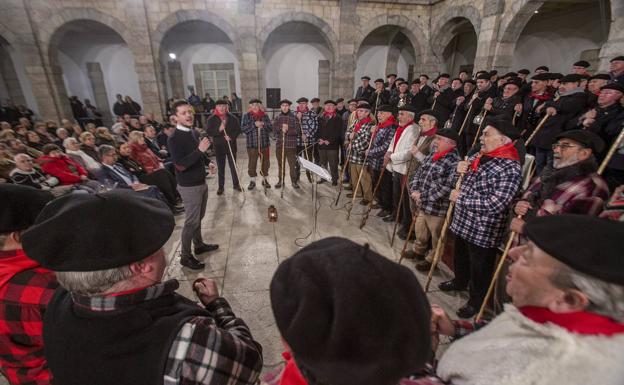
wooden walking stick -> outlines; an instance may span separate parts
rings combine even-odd
[[[611,159],[620,146],[624,141],[624,126],[623,124],[621,131],[612,145],[609,150],[601,164],[597,172],[600,175],[602,175]]]
[[[478,139],[483,125],[485,121],[485,119],[487,115],[487,110],[485,110],[480,123],[476,134],[471,146],[471,150],[474,147]]]
[[[463,121],[459,131],[457,136],[461,136],[462,132],[463,132],[464,128],[472,110],[473,105],[471,103],[468,110],[466,115]]]
[[[358,190],[362,177],[366,167],[366,163],[368,158],[368,154],[374,140],[376,131],[375,132],[371,134],[371,138],[369,141],[362,166],[362,168],[359,173],[353,194],[351,208],[350,206],[347,210],[347,220],[349,220],[352,208],[354,206]],[[372,198],[371,201],[372,203]]]
[[[280,191],[281,198],[283,198],[285,182],[285,139],[286,133],[285,133],[282,128],[282,132],[281,161],[281,173],[280,177],[281,185],[281,193]]]
[[[409,228],[408,235],[406,238],[401,251],[400,256],[398,263],[401,264],[402,261],[404,257],[409,241],[409,237],[414,229],[417,218],[418,211],[417,210],[414,214]]]
[[[373,200],[371,200],[368,205],[367,209],[363,217],[359,227],[361,229],[365,226],[373,205]],[[378,190],[380,187],[383,176],[386,169],[386,167],[382,165],[382,170],[379,177],[377,182],[373,191],[373,199],[377,194]]]
[[[475,320],[478,321],[482,318],[487,304],[493,292],[496,283],[501,272],[510,249],[513,242],[517,234],[516,232],[512,231],[510,234],[505,246],[502,256],[501,256],[489,286],[485,297],[478,313]],[[516,217],[521,219],[521,214]]]
[[[239,186],[239,187],[243,193],[244,199],[246,199],[246,195],[243,187],[242,189],[240,176],[236,160],[234,156],[232,148],[229,140],[225,139],[229,150],[229,153],[231,157],[234,164],[234,169],[235,173]],[[224,135],[231,139],[227,133],[225,126],[225,120],[222,120],[223,129]]]
[[[339,189],[336,199],[333,206],[337,206],[343,189],[343,185],[342,183],[346,169],[347,168],[349,164],[349,160],[351,152],[351,146],[349,146],[344,164],[342,168],[340,176],[340,180],[338,181]]]
[[[431,267],[428,274],[425,286],[425,292],[427,292],[431,282],[434,272],[441,257],[442,250],[445,243],[446,233],[451,220],[455,204],[456,203],[451,201],[447,210],[444,223],[443,224],[433,257]],[[462,172],[459,177],[457,181],[454,190],[460,190],[461,186],[464,175]],[[464,161],[468,161],[468,157],[464,157]]]
[[[408,178],[412,168],[414,159],[415,158],[411,157],[407,170],[406,174],[404,177],[404,181],[401,182],[401,190],[399,202],[397,209],[393,231],[390,244],[392,247],[393,245],[396,234],[399,220],[400,213],[402,208],[404,192],[405,192],[407,182],[407,178]],[[409,233],[408,238],[409,240]]]
[[[263,178],[263,180],[261,183],[263,187],[264,194],[267,195],[266,181],[266,177],[262,169],[263,165],[263,161],[264,157],[261,150],[261,127],[257,127],[257,134],[258,152],[260,160],[260,174]]]
[[[531,143],[535,136],[543,126],[550,116],[551,115],[546,114],[540,121],[525,143],[525,146],[527,146]]]

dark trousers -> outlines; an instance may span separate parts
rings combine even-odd
[[[295,184],[298,180],[298,174],[295,167],[297,163],[296,156],[296,148],[285,148],[284,155],[284,162],[288,164],[291,182]],[[276,155],[278,164],[279,180],[281,182],[283,177],[285,177],[285,170],[282,170],[282,146],[276,146]],[[284,168],[286,166],[284,163]]]
[[[552,165],[553,161],[553,154],[552,150],[548,149],[542,149],[537,147],[533,150],[535,150],[535,166],[536,164],[535,176],[539,176],[544,168],[549,165]]]
[[[605,171],[603,176],[608,185],[610,191],[612,192],[618,187],[624,184],[624,170],[619,170],[606,167]]]
[[[240,185],[237,176],[237,172],[235,163],[237,150],[236,143],[235,141],[231,141],[230,143],[232,150],[233,155],[234,153],[234,159],[230,154],[229,148],[227,146],[223,147],[219,146],[215,148],[215,154],[218,170],[218,185],[221,190],[224,186],[225,176],[225,164],[227,159],[230,170],[232,181],[234,187],[238,187]]]
[[[341,168],[344,168],[345,163],[347,162],[347,158],[346,153],[347,155],[347,150],[345,146],[341,146],[341,158],[340,165],[341,163]],[[350,181],[349,167],[347,166],[343,173],[343,180],[338,182],[341,183],[349,183]]]
[[[175,205],[179,195],[177,191],[177,183],[175,178],[170,172],[163,168],[155,171],[150,174],[144,174],[139,177],[139,181],[146,184],[155,186],[161,191],[165,198],[167,202],[171,205]]]
[[[332,179],[332,180],[337,182],[339,178],[338,171],[338,155],[339,149],[325,149],[319,148],[319,166],[329,169]]]
[[[392,173],[386,170],[381,176],[382,170],[374,170],[373,175],[373,189],[377,184],[380,177],[381,177],[381,181],[375,197],[379,206],[384,210],[392,211],[393,203],[393,182]]]
[[[406,190],[405,181],[405,176],[397,172],[393,172],[392,179],[393,210],[395,216],[400,204],[400,206],[399,221],[403,230],[407,232],[412,218],[409,201],[409,191],[403,191],[402,203],[400,203],[401,193],[401,189]]]
[[[468,304],[474,307],[480,307],[487,292],[493,273],[497,252],[497,248],[484,248],[467,241],[458,236],[455,237],[454,258],[455,280],[459,287],[468,285],[469,289],[469,299]]]

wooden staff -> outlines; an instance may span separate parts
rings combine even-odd
[[[282,144],[281,148],[282,152],[281,157],[281,173],[280,177],[281,185],[281,198],[283,198],[285,182],[285,138],[286,134],[283,130],[283,127],[282,130]]]
[[[445,243],[446,233],[451,220],[455,204],[456,203],[451,201],[447,210],[445,220],[443,224],[435,251],[432,261],[431,267],[428,274],[427,279],[425,286],[425,292],[428,292],[429,287],[435,270],[440,259],[444,243]],[[462,172],[459,177],[457,181],[454,190],[460,190],[461,186],[464,175]],[[464,160],[465,161],[469,160],[468,159],[467,155]]]
[[[493,292],[494,288],[499,276],[512,244],[517,234],[516,232],[512,231],[510,234],[505,246],[505,248],[497,266],[485,297],[481,306],[479,312],[476,317],[476,321],[479,321],[482,317],[486,307],[487,302],[488,302]],[[521,219],[521,214],[516,217]]]
[[[233,153],[233,151],[229,140],[226,140],[230,155],[233,161],[235,167],[234,168],[235,173],[239,186],[239,187],[243,193],[244,199],[246,199],[245,191],[243,187],[242,189],[237,163]],[[225,136],[229,137],[225,128],[226,120],[222,120],[223,130]]]
[[[267,189],[265,184],[266,178],[263,171],[262,172],[263,162],[263,155],[261,149],[261,127],[257,127],[257,132],[258,152],[260,160],[260,174],[263,178],[263,180],[261,183],[263,187],[264,194],[267,195]]]
[[[366,223],[373,206],[373,200],[371,200],[368,205],[367,209],[363,217],[359,227],[361,230],[365,225]],[[373,198],[375,197],[380,187],[383,176],[386,169],[386,167],[382,165],[382,170],[379,177],[377,182],[373,191]]]
[[[519,115],[520,114],[516,111],[515,110],[512,120],[512,125],[515,126],[516,126],[516,122],[517,118]]]
[[[473,104],[471,103],[468,110],[466,115],[463,121],[459,131],[457,136],[461,136],[462,132],[463,132],[464,128],[472,110]]]
[[[607,154],[601,164],[597,172],[600,175],[602,175],[606,168],[609,162],[624,140],[624,126],[623,126],[621,131],[613,144],[610,148]]]
[[[375,133],[372,133],[368,145],[365,155],[364,162],[363,160],[362,168],[359,173],[355,187],[353,193],[352,201],[352,205],[347,210],[347,220],[349,220],[352,208],[354,206],[358,190],[362,177],[363,174],[365,170],[366,164],[368,157],[368,152],[369,152],[375,137]],[[372,198],[371,201],[372,203]]]
[[[471,146],[471,150],[474,147],[478,139],[483,125],[486,119],[485,119],[487,115],[487,110],[485,110],[480,124],[479,124],[477,132]]]
[[[349,164],[349,160],[351,152],[351,146],[349,146],[346,157],[340,176],[340,180],[338,181],[339,189],[336,199],[333,206],[337,206],[343,189],[343,185],[342,183],[346,169],[347,168]]]
[[[408,178],[412,168],[414,159],[415,158],[411,157],[405,177],[404,176],[405,180],[401,182],[401,192],[399,202],[397,209],[393,231],[390,245],[393,246],[394,240],[396,235],[399,219],[400,214],[403,202],[402,197],[403,199],[406,183],[407,185],[407,178]],[[408,238],[409,240],[409,233]]]
[[[540,121],[536,127],[525,143],[525,146],[528,146],[532,141],[535,136],[538,132],[543,126],[544,124],[550,116],[551,115],[546,114]]]
[[[406,238],[401,251],[400,256],[398,263],[401,264],[402,261],[404,257],[409,241],[409,237],[414,229],[417,218],[418,211],[416,210],[413,216],[413,218],[410,224],[408,235]]]

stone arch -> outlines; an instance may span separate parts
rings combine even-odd
[[[7,45],[15,47],[17,40],[15,34],[2,23],[0,21],[0,37],[2,37],[7,43]]]
[[[441,58],[445,48],[451,41],[455,35],[455,29],[463,24],[467,21],[471,24],[477,36],[479,35],[481,20],[481,15],[475,6],[467,5],[449,7],[440,18],[435,23],[432,29],[433,35],[431,39],[431,45],[433,50],[437,57]]]

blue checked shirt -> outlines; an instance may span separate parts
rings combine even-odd
[[[310,110],[302,114],[302,117],[300,122],[301,128],[301,133],[307,137],[307,146],[315,142],[316,137],[318,129],[318,117],[316,113]],[[297,146],[305,146],[306,144],[303,139],[301,134],[300,136],[299,134]]]
[[[384,156],[387,151],[397,129],[398,125],[392,125],[379,129],[378,129],[372,145],[368,155],[368,162],[374,170],[378,170],[382,169]]]
[[[243,116],[241,124],[241,128],[247,139],[247,148],[258,148],[258,130],[255,125],[255,121],[250,113],[243,114]],[[265,114],[262,119],[262,122],[264,122],[264,126],[261,130],[260,139],[260,148],[264,149],[265,148],[269,147],[270,143],[269,139],[269,135],[272,131],[272,125],[268,115]]]
[[[470,168],[464,177],[459,196],[456,202],[451,227],[453,233],[467,241],[484,248],[495,248],[501,243],[506,229],[506,222],[509,206],[518,190],[521,183],[521,168],[519,162],[509,159],[501,158],[483,158],[476,172]],[[470,163],[479,154],[475,154],[468,159]]]
[[[434,162],[433,157],[435,153],[431,153],[424,158],[422,164],[417,169],[410,184],[410,192],[420,191],[420,209],[426,214],[441,217],[445,216],[450,202],[449,197],[458,176],[456,169],[460,158],[456,149]]]
[[[371,130],[375,125],[371,122],[362,125],[359,131],[355,134],[353,139],[351,142],[352,149],[351,150],[351,154],[349,160],[350,163],[355,164],[364,165],[364,160],[366,156],[365,152],[368,148],[371,137]],[[350,132],[354,132],[355,123],[358,121],[354,121],[353,127],[351,128]],[[370,162],[367,158],[367,163],[371,163]]]

